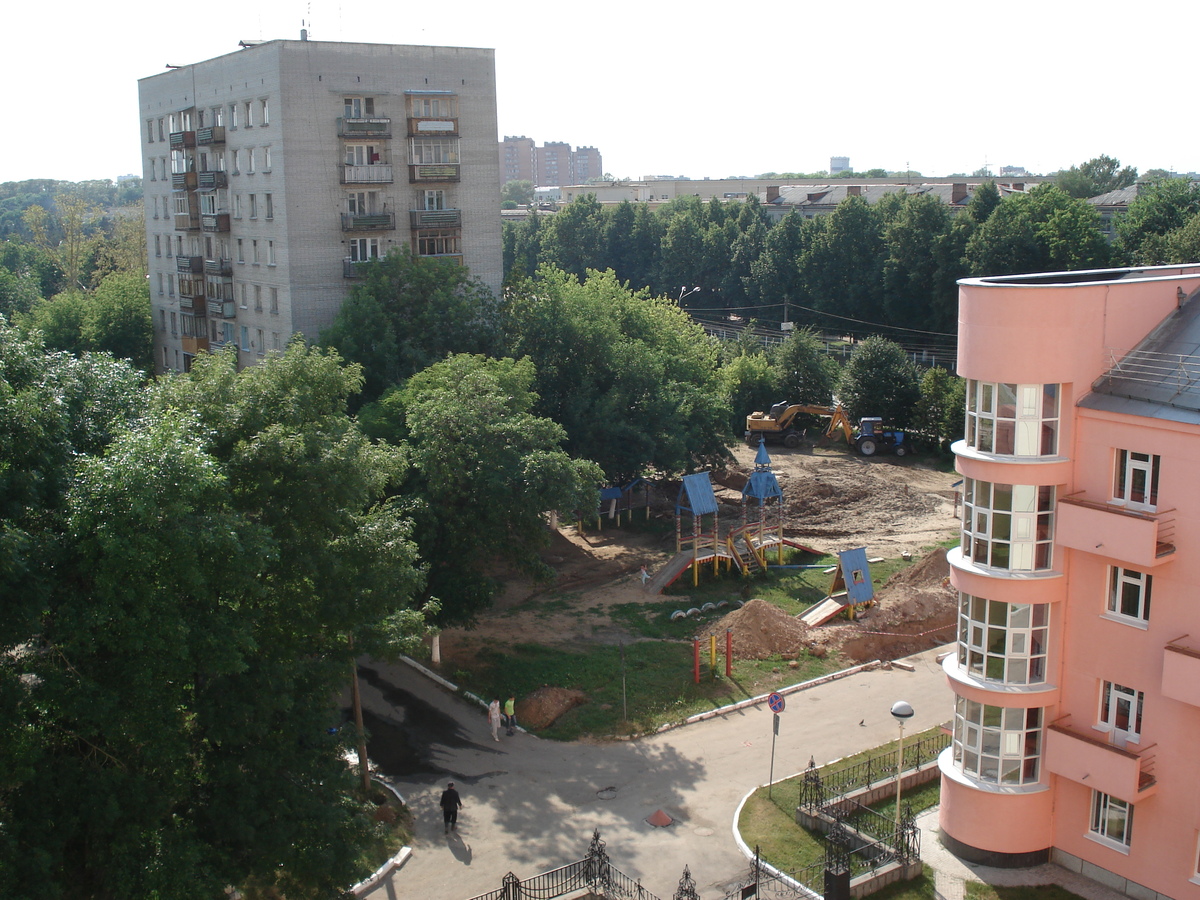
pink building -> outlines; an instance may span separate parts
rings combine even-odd
[[[1138,898],[1200,898],[1200,520],[1200,264],[1181,266],[972,279],[960,283],[959,372],[967,381],[967,436],[954,446],[957,470],[964,476],[961,546],[950,553],[951,579],[960,593],[958,646],[943,666],[955,698],[953,745],[940,757],[942,841],[963,858],[993,865],[1026,866],[1051,859]]]

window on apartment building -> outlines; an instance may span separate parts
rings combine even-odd
[[[169,351],[167,347],[162,347],[162,365],[164,370],[169,369]]]
[[[966,443],[972,448],[983,452],[1019,456],[1040,456],[1057,454],[1060,384],[1037,385],[983,382],[972,380],[967,385]]]
[[[1116,746],[1123,746],[1128,742],[1139,743],[1141,734],[1144,697],[1144,692],[1112,682],[1102,682],[1099,727],[1110,732]]]
[[[269,106],[268,99],[264,98],[259,101],[259,118],[260,124],[264,126],[269,124]]]
[[[242,219],[242,195],[236,192],[233,196],[233,218],[238,219]]]
[[[251,192],[248,196],[249,215],[250,219],[257,219],[258,215],[257,200],[257,195]]]
[[[157,158],[150,158],[149,162],[150,164],[150,168],[149,181],[157,181]]]
[[[196,113],[196,126],[199,130],[205,127],[205,109],[198,109]]]
[[[249,331],[248,326],[240,326],[240,349],[244,352],[249,352],[251,348],[250,344]]]
[[[450,96],[411,96],[409,100],[410,115],[415,118],[455,118],[457,114],[457,98]]]
[[[157,291],[160,296],[165,294],[165,278],[164,274],[160,272],[161,273],[157,273],[157,279],[158,287]]]
[[[253,148],[247,149],[247,173],[251,174],[255,173],[256,150]]]
[[[356,118],[373,117],[375,114],[374,101],[374,97],[347,97],[344,101],[344,118]]]
[[[353,166],[359,166],[376,165],[382,162],[381,146],[369,144],[349,144],[346,146],[345,161],[346,165]]]
[[[270,193],[264,193],[265,217],[268,220],[273,220],[274,216],[273,203],[273,195]]]
[[[229,128],[236,130],[239,126],[238,105],[232,102],[229,106]]]
[[[260,258],[259,243],[258,239],[251,239],[251,256],[252,264],[257,265],[261,262]]]
[[[158,139],[160,142],[166,140],[164,124],[164,119],[161,117],[157,119],[157,129]]]
[[[1047,604],[1011,604],[960,593],[958,629],[958,661],[962,667],[978,678],[1015,685],[1044,683],[1046,675],[1047,631],[1049,613]]]
[[[177,335],[177,313],[173,311],[170,314],[170,331],[172,335]]]
[[[446,198],[446,191],[441,189],[423,190],[423,209],[430,211],[444,210],[450,208],[447,203]]]
[[[279,298],[278,287],[272,286],[269,290],[270,305],[269,312],[274,315],[279,315]]]
[[[264,339],[264,333],[263,329],[256,329],[256,346],[258,355],[260,356],[264,355],[265,350]]]
[[[271,332],[271,345],[272,349],[277,351],[281,350],[280,332]]]
[[[200,326],[199,335],[197,332],[197,321],[194,316],[186,314],[181,314],[181,331],[183,336],[190,337],[203,336],[203,325]]]
[[[263,148],[263,163],[262,170],[265,172],[270,172],[272,168],[271,148],[269,146]]]
[[[1017,485],[985,482],[968,478],[964,480],[962,531],[962,551],[965,558],[979,565],[1012,571],[1033,571],[1049,569],[1052,563],[1053,527],[1055,488],[1051,486]]]
[[[268,265],[273,266],[277,265],[275,242],[272,240],[267,240],[268,257],[267,255]]]
[[[221,106],[216,106],[211,109],[212,117],[212,123],[214,127],[220,127],[224,125],[224,108]]]
[[[173,274],[167,273],[167,293],[169,297],[175,297],[175,280]]]
[[[232,343],[234,340],[234,324],[231,322],[223,322],[221,339],[223,343]]]
[[[459,142],[457,138],[416,137],[411,139],[411,160],[413,164],[457,164],[459,160]]]
[[[254,303],[254,308],[256,312],[260,313],[263,311],[262,298],[262,286],[257,284],[253,285]]]
[[[359,262],[379,257],[379,242],[378,238],[359,238],[349,241],[350,249],[350,258],[352,261]]]
[[[246,101],[244,104],[244,123],[246,127],[252,127],[254,123],[253,116],[253,105],[252,101]]]
[[[1153,510],[1157,505],[1157,496],[1160,466],[1160,456],[1147,453],[1123,450],[1117,450],[1114,478],[1113,500],[1131,508],[1147,510]]]
[[[216,215],[219,210],[219,198],[217,193],[205,193],[200,195],[200,210],[203,215]]]
[[[159,199],[156,195],[153,199],[153,218],[156,219],[160,218],[159,211]]]
[[[182,235],[175,235],[175,256],[184,256],[183,247],[183,242]]]
[[[241,150],[235,149],[232,154],[232,174],[236,175],[240,174],[242,156],[241,155]]]
[[[247,286],[244,282],[238,285],[239,295],[239,307],[242,309],[248,309],[248,299]]]
[[[161,240],[160,235],[155,234],[154,239],[155,257],[161,257]]]
[[[416,233],[415,240],[417,256],[459,255],[461,251],[459,230],[455,229],[446,229],[442,230],[423,230]]]
[[[1095,837],[1123,848],[1129,847],[1131,843],[1133,812],[1133,806],[1127,802],[1099,791],[1093,791],[1091,817],[1089,833]]]
[[[1152,576],[1147,573],[1116,566],[1110,566],[1107,605],[1108,613],[1135,620],[1141,625],[1149,621],[1151,600]]]
[[[356,191],[347,195],[347,208],[350,215],[371,215],[380,207],[379,200],[379,193],[371,191]]]
[[[1000,707],[981,704],[960,696],[956,698],[953,736],[953,759],[963,773],[982,782],[1004,785],[1034,784],[1039,781],[1043,710],[1039,708]]]
[[[160,317],[160,331],[166,334],[167,328],[167,313],[165,309],[161,308],[159,309]]]
[[[237,238],[236,241],[237,263],[245,264],[244,243],[242,238]]]

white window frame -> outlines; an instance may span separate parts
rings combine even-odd
[[[249,327],[243,324],[240,328],[240,338],[241,336],[240,348],[242,352],[248,352],[251,350],[249,336]]]
[[[1131,846],[1134,805],[1128,802],[1093,789],[1089,829],[1089,836],[1126,853]]]
[[[1013,685],[1043,684],[1046,680],[1049,615],[1049,604],[1010,604],[959,592],[958,663],[967,673],[982,680]]]
[[[966,444],[979,452],[1008,456],[1023,457],[1057,456],[1061,384],[1028,384],[994,383],[971,380],[967,383],[966,410]]]
[[[1000,707],[985,705],[961,696],[956,696],[952,751],[955,766],[966,776],[982,783],[1009,786],[1040,784],[1043,723],[1045,718],[1043,707]]]
[[[1161,459],[1159,455],[1121,449],[1117,449],[1115,456],[1113,494],[1113,502],[1134,510],[1155,511],[1157,506]]]
[[[260,98],[260,125],[265,126],[269,125],[269,102],[267,98]]]
[[[350,239],[350,259],[355,262],[363,262],[380,257],[380,248],[379,239],[375,237]]]
[[[1150,618],[1153,579],[1151,574],[1118,566],[1110,566],[1107,593],[1107,610],[1110,615],[1119,619],[1145,627]]]
[[[1145,692],[1113,682],[1103,681],[1101,685],[1099,720],[1098,728],[1109,733],[1114,745],[1122,747],[1129,743],[1140,743],[1143,721]]]
[[[1051,486],[1001,484],[966,478],[964,482],[962,523],[962,550],[965,558],[981,566],[1009,571],[1049,571],[1053,565],[1054,513],[1056,488]]]

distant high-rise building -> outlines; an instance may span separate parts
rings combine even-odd
[[[147,239],[157,370],[186,370],[196,353],[233,344],[243,366],[285,346],[293,332],[314,339],[330,324],[364,263],[396,247],[460,262],[496,291],[502,278],[498,174],[495,155],[496,101],[494,50],[276,40],[139,80]]]
[[[830,161],[829,175],[836,175],[842,172],[852,171],[850,164],[849,157],[845,156],[831,156]]]
[[[599,150],[594,147],[580,147],[575,152],[567,142],[547,142],[541,147],[536,147],[534,141],[523,136],[506,136],[500,144],[500,175],[502,184],[516,180],[528,180],[540,187],[558,187],[584,183],[590,179],[599,178],[603,175],[603,161]]]

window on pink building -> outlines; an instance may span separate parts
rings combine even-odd
[[[1133,807],[1127,802],[1098,791],[1093,791],[1092,813],[1089,832],[1095,837],[1128,848],[1131,842]]]
[[[1055,491],[1054,486],[1013,485],[965,479],[963,496],[962,551],[965,558],[979,565],[1011,571],[1030,571],[1047,570],[1052,566],[1053,523]]]
[[[1146,573],[1120,567],[1112,566],[1109,573],[1109,583],[1107,608],[1110,613],[1143,623],[1148,621],[1150,612],[1152,581],[1152,576]]]
[[[1058,442],[1060,385],[1056,384],[1028,384],[994,383],[971,380],[967,382],[966,413],[966,444],[979,452],[1026,457],[1056,455]]]
[[[1115,745],[1122,746],[1128,742],[1139,743],[1142,724],[1142,712],[1144,700],[1144,692],[1115,683],[1106,681],[1102,683],[1101,694],[1100,726],[1111,733]]]
[[[953,739],[953,760],[965,775],[986,783],[1010,785],[1038,783],[1039,777],[1043,710],[1039,708],[1005,708],[981,704],[960,696],[956,700]]]
[[[1113,499],[1134,508],[1153,510],[1157,505],[1157,497],[1160,463],[1160,456],[1125,450],[1118,450],[1116,456]]]
[[[1046,604],[1010,604],[965,594],[960,594],[958,632],[958,660],[961,667],[978,678],[1015,685],[1044,683],[1046,676],[1046,660],[1048,609]]]

